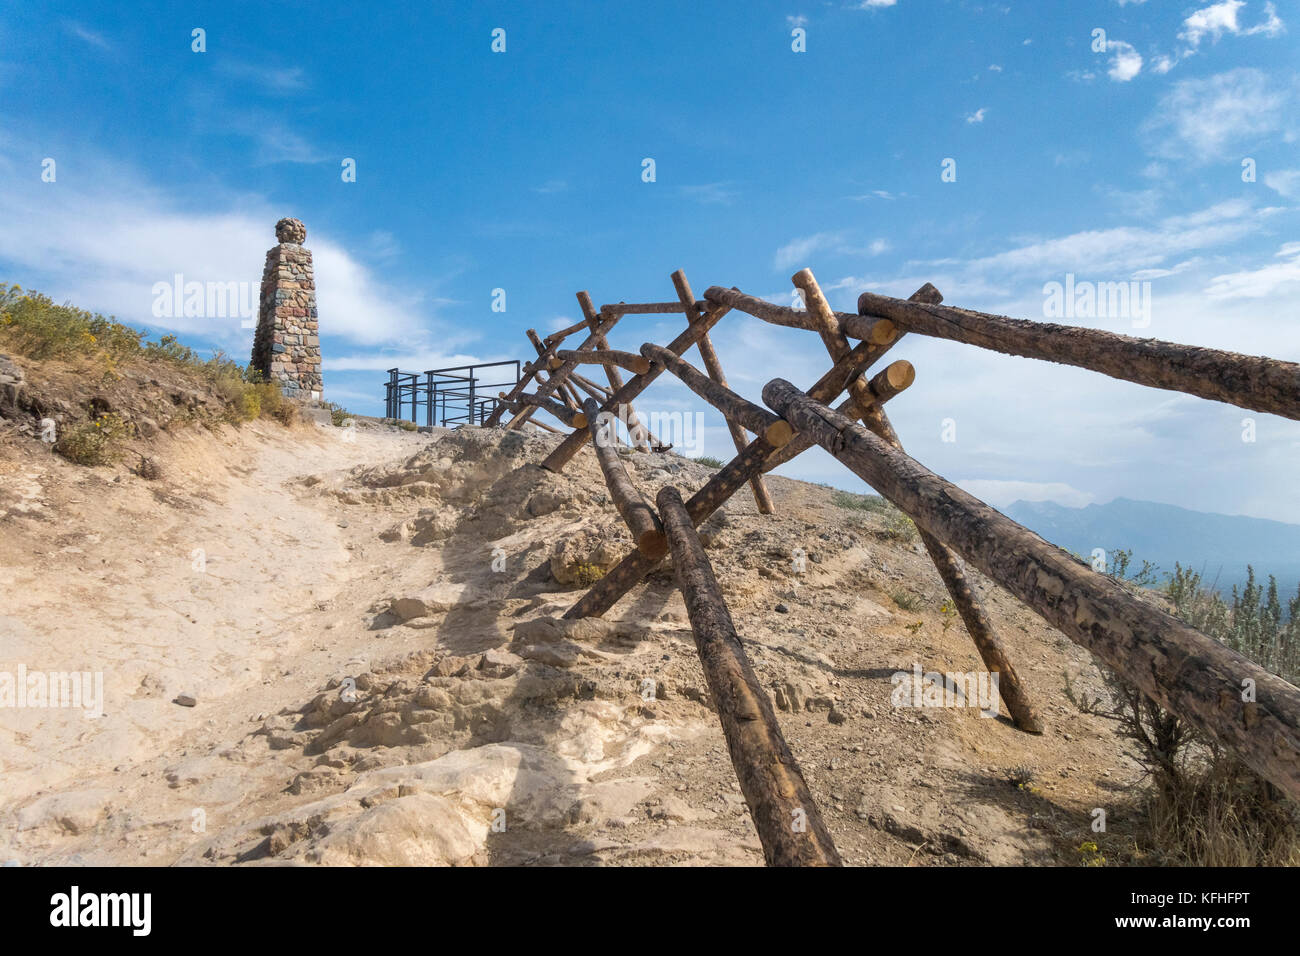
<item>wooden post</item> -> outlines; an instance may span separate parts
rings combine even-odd
[[[586,290],[576,293],[579,305],[589,327],[594,331],[597,325],[598,315]],[[633,447],[637,447],[635,437],[641,429],[641,423],[632,404],[627,402],[625,419]],[[604,367],[611,390],[615,392],[622,388],[624,384],[616,363],[605,363]],[[646,451],[659,444],[658,439],[650,434],[648,429],[644,429],[646,436],[646,440],[642,447]],[[596,350],[609,351],[609,343],[602,335],[596,342]]]
[[[594,399],[589,398],[584,402],[583,409],[599,463],[615,507],[628,526],[638,550],[649,558],[660,560],[667,552],[667,542],[661,525],[653,510],[632,482],[619,456],[613,439],[614,429],[607,415],[602,417],[598,404]]]
[[[602,411],[610,411],[617,415],[620,405],[627,406],[662,373],[662,368],[653,367],[646,373],[637,375],[630,379],[602,405]],[[701,331],[707,331],[729,311],[729,307],[721,306],[709,310],[698,323],[689,323],[687,329],[676,337],[668,346],[669,350],[679,354],[695,342]],[[559,473],[590,437],[585,431],[575,431],[543,461],[542,467]]]
[[[760,436],[752,442],[730,462],[715,473],[687,503],[687,509],[694,524],[698,526],[756,474],[777,450]],[[603,615],[660,563],[650,559],[634,548],[614,568],[595,583],[563,616],[568,619]],[[810,390],[809,395],[827,402],[837,396],[878,346],[863,341],[842,360],[837,362]]]
[[[1300,420],[1300,364],[1152,339],[1141,339],[1093,329],[1030,321],[937,305],[910,302],[866,292],[859,297],[859,311],[865,315],[888,317],[904,330],[970,344],[995,351],[1086,368],[1122,380],[1182,392],[1288,418]]]
[[[960,559],[919,522],[920,537],[951,597],[987,669],[999,675],[999,693],[1017,727],[1029,733],[1043,733],[1042,722],[1010,660],[1007,650],[969,582]],[[833,360],[839,360],[851,349],[811,270],[806,268],[792,276],[792,283],[803,292],[807,313],[820,324],[819,332]],[[856,407],[856,415],[883,439],[899,451],[903,451],[900,440],[868,384],[859,378],[847,384],[850,396]],[[937,289],[929,297],[942,300]],[[914,522],[918,516],[909,514]]]
[[[588,423],[586,415],[581,411],[576,411],[548,396],[543,397],[536,393],[524,392],[511,401],[504,393],[500,393],[500,399],[512,412],[517,413],[527,407],[540,408],[548,412],[563,423],[573,428],[586,428]]]
[[[799,768],[781,732],[771,702],[762,689],[740,641],[709,562],[677,489],[666,485],[657,498],[671,550],[676,579],[684,597],[702,667],[718,714],[734,768],[769,866],[841,866],[841,860]]]
[[[767,410],[746,400],[712,378],[705,376],[671,351],[646,342],[641,348],[643,356],[666,368],[700,397],[723,413],[728,421],[737,422],[764,438],[774,447],[779,447],[790,441],[794,431],[788,424]]]
[[[873,402],[880,404],[896,396],[912,384],[915,377],[915,371],[911,363],[905,360],[899,360],[891,364],[874,376],[867,384],[867,389]],[[796,434],[791,441],[777,451],[763,466],[763,472],[768,472],[792,459],[816,443],[811,438],[802,434]],[[859,417],[858,399],[851,397],[835,409],[851,418]]]
[[[617,323],[619,315],[611,313],[601,321],[578,348],[578,351],[590,351],[594,346],[597,339],[602,339]],[[576,367],[576,362],[568,360],[558,369],[552,371],[550,380],[539,387],[538,394],[545,398],[560,383],[566,380]],[[507,424],[507,429],[516,428],[530,417],[535,407],[527,407]]]
[[[618,367],[636,374],[643,374],[649,370],[649,361],[640,355],[623,351],[607,349],[600,349],[585,353],[580,353],[573,350],[557,350],[554,361],[563,361],[571,358],[580,364],[600,364],[614,368],[616,375]],[[615,389],[623,387],[621,380]]]
[[[524,368],[523,374],[509,392],[502,395],[503,399],[507,402],[513,403],[516,398],[525,391],[527,387],[545,367],[544,361],[540,358],[534,362],[527,363]],[[497,425],[507,406],[503,403],[498,403],[496,407],[483,423],[483,427],[491,427]]]
[[[555,361],[553,348],[544,345],[534,329],[526,329],[526,335],[534,347],[538,357],[538,361],[544,364],[546,368],[553,371],[557,366],[550,364]],[[558,390],[561,400],[575,411],[582,405],[569,383],[561,383]],[[549,371],[543,378],[543,373],[539,371],[537,375],[539,382],[548,382],[551,376]]]
[[[705,331],[695,343],[709,377],[723,388],[727,388],[727,381],[709,334]],[[760,514],[772,514],[775,508],[763,478],[760,473],[751,479],[750,485]],[[684,306],[695,301],[693,293],[683,271],[679,269],[671,277],[680,300]],[[745,448],[749,440],[741,424],[727,416],[726,423],[736,451],[740,452]]]
[[[715,286],[705,291],[705,298],[707,302],[724,304],[773,324],[815,331],[821,331],[821,323],[806,311],[776,305],[758,298],[746,295],[735,289],[726,289]],[[848,337],[883,345],[891,343],[898,336],[898,330],[893,322],[882,320],[888,323],[881,326],[881,319],[873,316],[856,315],[849,313],[834,313],[839,330]],[[928,283],[914,295],[927,295],[932,287]]]
[[[1148,696],[1241,757],[1247,765],[1294,798],[1300,798],[1300,691],[1250,660],[1151,605],[927,469],[867,429],[806,396],[785,380],[775,379],[764,388],[764,401],[789,419],[905,513],[916,514],[921,525]]]

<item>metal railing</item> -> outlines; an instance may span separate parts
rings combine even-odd
[[[405,419],[409,410],[409,420],[418,423],[418,413],[422,406],[426,425],[456,426],[464,424],[479,425],[493,412],[500,401],[494,390],[517,385],[521,374],[520,360],[506,361],[468,365],[416,372],[403,372],[398,368],[388,369],[385,418]],[[487,381],[479,375],[479,370],[503,367],[513,367],[514,378],[501,381]]]

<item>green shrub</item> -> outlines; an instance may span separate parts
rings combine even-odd
[[[1152,784],[1138,799],[1137,830],[1133,838],[1135,858],[1177,865],[1216,866],[1300,865],[1300,807],[1215,743],[1108,668],[1101,667],[1111,704],[1103,709],[1100,700],[1074,701],[1079,708],[1117,721],[1120,734],[1132,741]],[[1256,582],[1253,567],[1243,588],[1233,588],[1230,601],[1202,586],[1201,574],[1177,564],[1165,587],[1177,617],[1292,683],[1300,679],[1300,592],[1289,601],[1285,618],[1274,577],[1266,588]],[[1125,577],[1131,553],[1117,549],[1110,575],[1134,585],[1149,577],[1150,565],[1132,577]]]
[[[594,564],[584,562],[576,565],[574,571],[577,585],[584,587],[589,587],[605,575],[605,570],[599,566]]]
[[[68,304],[57,305],[48,296],[34,292],[24,292],[19,286],[0,284],[0,337],[8,349],[33,359],[66,358],[79,355],[103,357],[110,361],[138,354],[145,334],[101,315],[76,308]]]
[[[920,609],[924,603],[922,598],[908,591],[901,589],[896,589],[888,592],[889,596],[898,607],[904,610],[913,611]]]
[[[83,422],[66,429],[55,442],[54,450],[70,461],[81,465],[94,466],[109,464],[120,457],[124,440],[130,435],[130,426],[115,413],[110,412],[101,415],[93,421]]]
[[[330,412],[332,425],[335,427],[343,427],[353,416],[344,407],[332,402],[325,403],[325,406]]]
[[[67,305],[57,305],[46,295],[22,290],[20,286],[0,284],[0,344],[7,350],[38,360],[57,358],[88,361],[106,376],[114,376],[119,362],[132,359],[169,364],[201,383],[206,383],[226,405],[225,420],[234,424],[266,417],[287,425],[300,418],[297,406],[286,400],[278,387],[261,380],[260,372],[239,364],[219,351],[206,359],[180,343],[175,335],[164,335],[157,342],[145,341],[145,334],[111,318]],[[90,431],[76,440],[95,442]]]
[[[850,510],[859,510],[879,514],[883,514],[894,510],[892,505],[881,496],[856,494],[836,490],[832,496],[832,503],[838,507]]]
[[[710,468],[719,469],[725,464],[719,459],[709,456],[701,456],[696,458],[690,459],[696,463]]]

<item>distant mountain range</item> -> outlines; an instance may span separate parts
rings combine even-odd
[[[1132,550],[1131,574],[1141,568],[1143,559],[1156,564],[1160,570],[1159,581],[1165,581],[1163,572],[1172,572],[1175,562],[1202,572],[1204,584],[1227,595],[1233,585],[1245,582],[1248,564],[1254,567],[1257,580],[1266,583],[1269,574],[1276,576],[1283,605],[1295,592],[1300,579],[1300,525],[1247,517],[1198,512],[1166,504],[1118,498],[1106,504],[1072,508],[1052,502],[1015,501],[1004,513],[1054,544],[1090,559],[1093,548]]]

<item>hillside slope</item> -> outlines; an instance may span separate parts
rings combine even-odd
[[[573,577],[614,561],[629,543],[589,452],[558,477],[536,467],[556,438],[473,429],[420,435],[366,422],[354,429],[259,423],[159,433],[148,443],[164,477],[150,482],[123,465],[84,469],[12,429],[0,442],[0,579],[5,599],[0,671],[103,671],[105,715],[92,720],[73,710],[5,710],[0,747],[7,797],[0,821],[0,857],[31,863],[759,864],[762,860],[705,687],[683,605],[665,569],[601,620],[563,626],[557,618],[583,591]],[[886,515],[840,507],[831,489],[772,478],[777,515],[762,518],[743,494],[707,527],[711,556],[738,627],[843,855],[851,864],[1077,864],[1095,806],[1120,806],[1139,772],[1104,719],[1080,714],[1062,697],[1063,673],[1096,690],[1099,679],[1087,656],[1000,591],[986,587],[990,611],[1050,724],[1044,737],[1029,736],[970,707],[913,710],[890,705],[896,671],[977,672],[981,664],[960,623],[942,611],[943,587],[922,551]],[[669,480],[689,494],[711,472],[672,454],[632,458],[635,479],[649,495]],[[1017,788],[1020,767],[1033,768],[1034,784]],[[1122,818],[1101,841],[1124,842]]]

